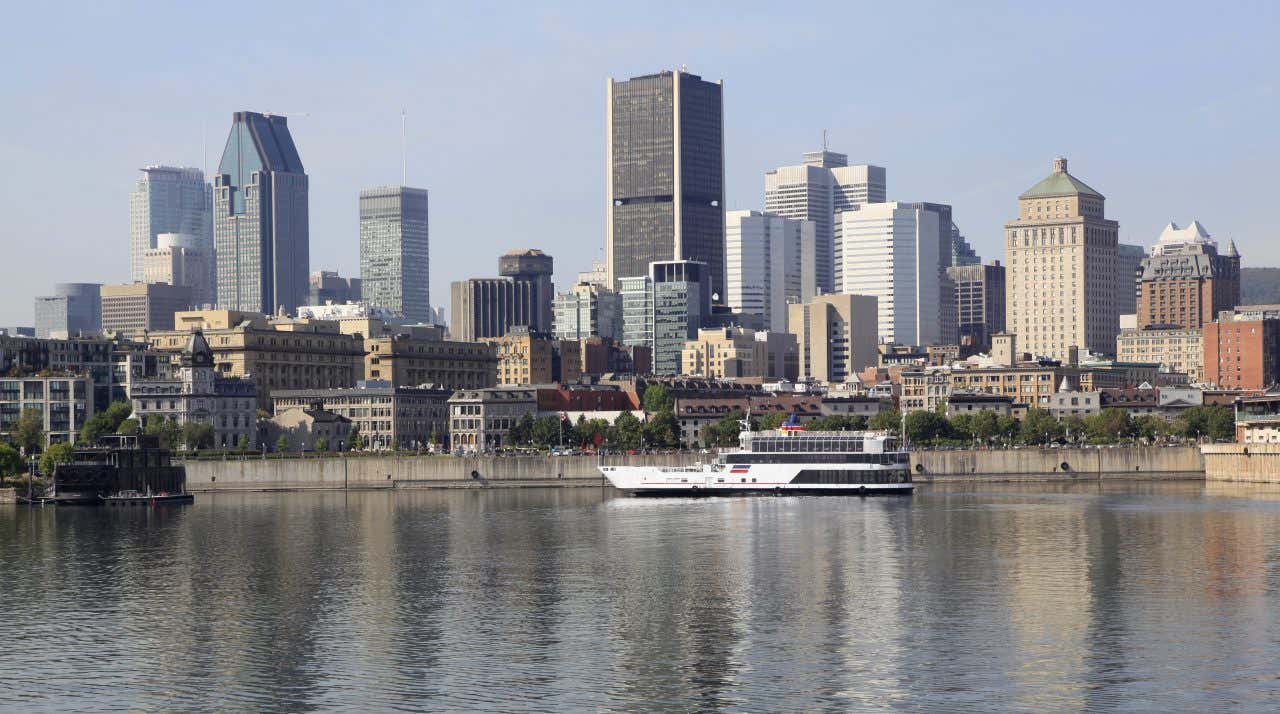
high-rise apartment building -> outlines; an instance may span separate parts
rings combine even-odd
[[[820,295],[807,304],[794,304],[789,306],[789,331],[796,336],[799,350],[798,369],[800,378],[813,379],[831,383],[842,383],[855,378],[859,371],[877,364],[878,312],[877,297],[848,294]]]
[[[101,329],[101,283],[61,283],[54,286],[54,295],[36,297],[34,303],[35,336],[42,338],[65,338],[97,334]]]
[[[623,278],[621,291],[623,308],[623,345],[648,348],[652,356],[652,365],[635,363],[636,374],[678,374],[681,369],[681,354],[685,342],[695,336],[711,314],[711,286],[708,264],[696,261],[658,261],[648,265],[648,275]]]
[[[798,220],[746,210],[728,212],[726,218],[726,293],[723,300],[733,312],[761,317],[770,331],[786,331],[787,304],[809,301],[817,294],[816,271],[816,223],[806,220]]]
[[[424,189],[395,186],[361,190],[359,199],[360,215],[360,267],[363,299],[374,305],[387,308],[407,322],[424,323],[432,321],[429,284],[428,192]]]
[[[146,280],[144,261],[146,251],[160,247],[159,239],[162,234],[180,234],[191,237],[192,248],[207,256],[205,283],[212,284],[214,277],[213,253],[214,245],[212,190],[201,169],[181,167],[150,166],[143,169],[134,191],[130,196],[130,280],[134,282]]]
[[[1118,222],[1105,218],[1105,197],[1067,172],[1067,159],[1058,157],[1053,163],[1053,173],[1019,196],[1019,216],[1005,224],[1007,269],[1007,330],[1015,334],[1022,349],[1035,355],[1068,360],[1071,346],[1099,354],[1112,354],[1119,327],[1117,289]]]
[[[968,264],[952,266],[946,270],[952,282],[958,333],[958,344],[973,351],[985,351],[991,348],[991,336],[1005,331],[1006,306],[1006,290],[1005,269],[998,260],[987,264]]]
[[[622,304],[620,295],[601,284],[581,282],[572,287],[568,292],[558,294],[554,301],[554,335],[557,340],[582,340],[593,337],[621,340]]]
[[[214,181],[214,226],[217,272],[217,300],[219,308],[274,314],[282,310],[290,315],[306,298],[309,268],[309,181],[283,116],[244,111],[234,113],[232,127]]]
[[[189,287],[159,283],[134,282],[129,284],[105,285],[101,287],[101,309],[102,331],[125,335],[157,330],[173,330],[175,326],[174,318],[176,313],[189,310],[192,304],[192,293]]]
[[[943,288],[940,278],[941,226],[949,226],[948,218],[922,204],[888,202],[867,205],[837,214],[834,232],[835,290],[840,293],[877,297],[879,336],[881,341],[926,346],[942,343]]]
[[[487,337],[502,337],[513,326],[523,326],[536,333],[544,334],[552,332],[554,288],[551,281],[553,258],[537,249],[522,249],[508,252],[499,258],[499,278],[475,278],[451,283],[451,332],[456,339],[471,341]]]
[[[189,234],[161,233],[156,240],[156,247],[143,251],[143,281],[149,283],[165,283],[171,286],[180,286],[189,289],[191,294],[189,302],[196,306],[212,306],[217,297],[213,281],[214,269],[211,243],[203,243],[196,237]]]
[[[646,276],[651,262],[685,260],[706,262],[712,291],[723,296],[724,210],[724,160],[722,83],[704,81],[701,77],[682,71],[665,71],[624,81],[607,81],[607,243],[610,287],[618,291],[622,279]]]
[[[781,167],[765,172],[765,212],[789,218],[812,221],[815,228],[816,289],[820,294],[834,292],[833,251],[833,227],[836,213],[870,203],[880,203],[887,200],[886,172],[883,167],[868,165],[849,166],[846,154],[824,151],[804,153],[801,165]]]
[[[1235,308],[1240,300],[1240,257],[1233,242],[1229,243],[1226,253],[1219,255],[1216,243],[1197,220],[1185,229],[1171,223],[1163,230],[1150,255],[1142,260],[1137,284],[1138,296],[1136,310],[1138,328],[1144,328],[1150,325],[1177,326],[1189,329],[1199,329],[1216,318],[1219,312]]]

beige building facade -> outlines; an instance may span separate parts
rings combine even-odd
[[[150,330],[173,330],[175,313],[186,311],[192,306],[192,292],[189,287],[164,283],[151,283],[135,282],[130,284],[104,285],[100,290],[102,326],[103,331],[128,335]]]
[[[1186,373],[1191,382],[1198,382],[1203,374],[1204,347],[1202,330],[1177,327],[1122,330],[1117,339],[1117,360],[1121,362],[1144,362],[1159,363],[1174,372]]]
[[[497,358],[496,369],[496,381],[498,385],[513,386],[540,384],[550,384],[553,380],[553,345],[551,339],[536,335],[524,329],[513,328],[507,335],[501,337],[485,338],[480,341],[493,346]]]
[[[396,386],[415,386],[425,384],[435,384],[451,389],[472,389],[490,387],[496,385],[496,368],[497,360],[493,346],[488,344],[424,338],[407,335],[372,337],[364,340],[364,378],[374,380],[387,380]]]
[[[1099,354],[1111,354],[1119,328],[1118,223],[1105,218],[1105,197],[1067,172],[1067,159],[1057,158],[1051,174],[1019,197],[1019,217],[1005,223],[1007,268],[1006,277],[1006,330],[1016,334],[1023,349],[1036,355],[1065,360],[1072,345]]]
[[[798,377],[833,383],[842,383],[856,378],[857,373],[868,367],[876,366],[878,359],[878,302],[876,297],[850,294],[834,294],[820,296],[805,304],[788,305],[788,331],[796,337],[798,345]]]

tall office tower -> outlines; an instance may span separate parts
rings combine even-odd
[[[806,303],[788,305],[790,333],[795,335],[799,348],[799,377],[832,383],[847,382],[863,369],[877,365],[878,313],[877,297],[872,296],[845,294],[821,295]]]
[[[126,284],[101,286],[101,299],[102,331],[129,334],[157,330],[174,330],[176,313],[189,310],[192,303],[191,287],[157,282],[135,282]]]
[[[942,343],[943,283],[939,278],[941,226],[947,225],[945,217],[921,204],[890,202],[867,205],[838,214],[834,230],[835,292],[875,296],[878,300],[878,328],[881,341],[924,346]]]
[[[554,302],[554,335],[557,340],[584,340],[590,337],[599,337],[621,340],[622,307],[621,296],[600,284],[580,282],[566,292],[557,295]]]
[[[423,323],[430,321],[428,217],[428,191],[423,189],[396,186],[361,190],[360,195],[360,267],[363,299],[375,306],[385,307],[408,322]]]
[[[739,210],[726,213],[726,292],[724,301],[733,312],[762,317],[768,330],[784,332],[787,326],[787,304],[810,301],[816,294],[816,225],[813,221],[792,219],[748,210]]]
[[[1116,269],[1117,275],[1117,293],[1116,298],[1118,315],[1135,315],[1137,302],[1138,287],[1141,276],[1143,262],[1146,257],[1146,252],[1143,246],[1130,244],[1118,244]]]
[[[649,348],[652,355],[652,365],[635,364],[636,373],[675,374],[680,373],[683,344],[695,336],[711,314],[711,284],[708,264],[697,261],[656,261],[650,264],[647,275],[622,278],[623,340],[624,345]]]
[[[552,303],[554,299],[554,287],[551,281],[553,258],[537,249],[522,249],[508,252],[499,258],[499,278],[475,278],[451,283],[451,333],[455,339],[469,342],[488,337],[502,337],[513,327],[521,326],[536,334],[549,334],[553,328]]]
[[[698,76],[682,71],[667,71],[620,81],[610,78],[607,87],[607,243],[610,287],[617,291],[623,278],[644,276],[654,261],[689,260],[707,262],[712,290],[723,298],[724,170],[722,84],[704,81]]]
[[[212,201],[212,190],[200,169],[182,167],[150,166],[143,169],[134,191],[130,196],[130,224],[131,234],[130,255],[131,281],[146,281],[144,263],[145,251],[159,247],[159,235],[169,233],[191,236],[194,243],[193,248],[212,259],[214,248]],[[208,274],[202,281],[212,285],[214,266],[211,259],[207,266]]]
[[[244,111],[235,113],[232,126],[214,183],[214,218],[217,273],[217,300],[219,308],[272,314],[282,310],[291,314],[305,299],[308,287],[309,255],[308,180],[284,117]]]
[[[951,266],[979,265],[982,261],[954,223],[951,227]]]
[[[362,300],[362,282],[360,278],[342,278],[337,271],[320,271],[310,273],[306,304],[311,307],[331,303],[338,305]]]
[[[64,338],[98,333],[101,329],[101,283],[64,283],[54,285],[54,295],[35,298],[35,333],[38,338]]]
[[[196,306],[212,306],[216,298],[214,284],[210,281],[213,274],[213,256],[200,246],[205,245],[194,236],[187,234],[163,233],[157,236],[156,246],[143,252],[143,281],[147,283],[165,283],[188,288],[190,292],[189,302]]]
[[[765,176],[765,212],[789,218],[810,220],[815,224],[815,256],[817,289],[821,294],[834,291],[834,273],[832,268],[833,228],[836,213],[870,203],[880,203],[886,200],[886,171],[882,167],[870,165],[848,166],[847,155],[825,151],[804,153],[801,165],[782,167],[768,171]]]
[[[956,265],[946,269],[952,282],[958,330],[958,344],[969,352],[990,350],[991,346],[991,335],[1004,332],[1006,315],[1005,307],[1006,293],[1005,269],[998,260],[987,264],[972,264]]]
[[[1240,256],[1232,240],[1225,254],[1219,254],[1217,244],[1198,221],[1193,221],[1189,227],[1180,229],[1174,222],[1165,227],[1149,256],[1142,261],[1138,278],[1137,327],[1174,325],[1190,329],[1197,329],[1216,319],[1219,312],[1235,308],[1240,303]]]
[[[955,247],[957,239],[964,241],[959,229],[954,222],[951,205],[923,202],[902,204],[905,206],[930,211],[937,214],[939,235],[938,242],[938,267],[939,295],[950,297],[954,292],[954,285],[946,269],[955,264],[956,252]],[[940,304],[938,317],[939,329],[939,344],[958,344],[957,316],[955,310],[955,303],[949,299],[943,299]]]
[[[1019,196],[1019,218],[1006,222],[1007,294],[1007,331],[1016,334],[1020,349],[1033,354],[1067,361],[1072,346],[1100,354],[1113,354],[1119,329],[1116,270],[1119,223],[1105,218],[1105,197],[1067,172],[1067,159],[1056,158],[1050,175]]]

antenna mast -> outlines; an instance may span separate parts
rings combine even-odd
[[[822,142],[823,150],[825,153],[828,149],[828,140],[827,136],[828,134],[827,129],[823,128],[823,140]]]

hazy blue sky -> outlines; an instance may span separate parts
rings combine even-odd
[[[1069,156],[1072,173],[1104,193],[1125,242],[1152,243],[1165,222],[1198,219],[1219,239],[1235,238],[1247,265],[1280,265],[1275,200],[1280,184],[1280,21],[1276,3],[1024,3],[963,10],[956,4],[857,3],[779,4],[648,3],[617,13],[607,3],[486,5],[469,3],[236,4],[19,3],[7,9],[0,119],[0,209],[5,270],[0,285],[0,325],[32,322],[32,299],[59,281],[121,282],[128,278],[128,199],[141,165],[202,163],[217,164],[235,109],[311,113],[289,121],[311,182],[311,267],[358,273],[357,192],[362,187],[400,182],[400,109],[409,112],[409,184],[430,189],[433,302],[446,303],[450,279],[496,274],[496,257],[512,247],[541,247],[556,258],[556,283],[563,286],[604,250],[604,82],[682,65],[707,79],[724,79],[728,208],[762,208],[763,172],[818,147],[825,127],[833,150],[888,167],[889,199],[952,203],[958,224],[984,258],[1003,258],[1000,225],[1014,214],[1016,195],[1047,173],[1054,155]]]

